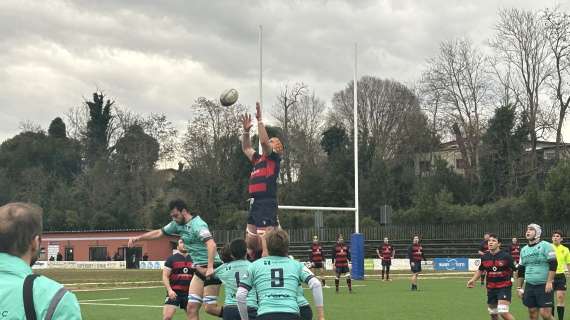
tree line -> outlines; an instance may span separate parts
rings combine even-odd
[[[570,95],[570,16],[559,8],[537,11],[506,9],[499,12],[493,37],[482,47],[466,38],[441,41],[438,54],[428,59],[417,83],[407,85],[395,80],[363,75],[358,81],[360,208],[362,225],[380,224],[380,209],[387,205],[393,209],[392,223],[504,222],[525,220],[556,221],[570,218],[570,166],[562,136]],[[228,108],[211,99],[200,97],[190,106],[193,116],[181,134],[164,114],[141,115],[117,105],[101,92],[95,92],[91,98],[52,121],[47,129],[28,124],[15,136],[0,144],[0,204],[12,201],[32,201],[44,207],[46,230],[152,228],[168,222],[167,203],[172,198],[183,197],[217,229],[243,228],[247,214],[247,183],[251,166],[241,151],[239,116],[249,110],[248,106],[238,104]],[[334,93],[330,104],[319,98],[309,85],[302,82],[286,84],[267,110],[275,120],[268,129],[271,135],[280,137],[285,146],[279,183],[279,200],[281,204],[315,206],[354,206],[353,81]],[[454,141],[463,160],[464,174],[460,174],[440,155],[441,142]],[[285,212],[279,218],[288,229],[313,225],[313,216],[306,212]],[[325,215],[325,226],[349,226],[354,222],[351,214],[332,213]],[[557,139],[553,159],[545,159],[538,142],[550,136]],[[177,169],[158,170],[156,164],[178,162]]]

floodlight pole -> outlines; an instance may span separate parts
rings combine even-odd
[[[354,186],[354,197],[355,219],[355,232],[359,234],[359,187],[358,152],[358,114],[357,79],[357,43],[355,43],[354,48],[354,91],[353,95],[354,99],[354,104],[353,109],[354,117],[353,121],[354,125]]]

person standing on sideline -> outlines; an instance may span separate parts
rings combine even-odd
[[[555,293],[556,299],[556,307],[558,318],[558,320],[564,320],[566,288],[567,290],[565,271],[570,270],[570,252],[568,248],[562,244],[563,238],[562,231],[557,230],[553,232],[552,239],[552,243],[555,249],[557,260],[557,268],[553,284],[553,289]]]
[[[318,236],[314,235],[311,247],[311,252],[310,256],[311,268],[314,273],[316,277],[320,279],[323,287],[325,286],[325,279],[323,275],[324,265],[323,266],[324,260],[323,249],[320,243],[319,244]]]
[[[382,263],[382,281],[386,280],[387,281],[391,281],[389,276],[391,264],[391,260],[395,257],[395,250],[393,246],[389,242],[388,238],[385,236],[383,245],[376,249],[377,256],[381,259]],[[385,277],[386,274],[386,279]]]
[[[409,246],[408,251],[408,257],[410,262],[410,266],[412,274],[411,281],[411,291],[418,291],[418,286],[417,284],[418,280],[418,276],[422,270],[421,265],[421,261],[425,259],[423,246],[421,245],[419,236],[415,235],[413,238],[413,243]]]
[[[38,259],[41,249],[42,219],[43,211],[40,207],[27,203],[10,203],[0,207],[0,308],[1,312],[0,319],[36,319],[49,320],[53,319],[72,320],[82,320],[79,304],[74,294],[65,289],[62,285],[44,276],[33,274],[31,267]]]

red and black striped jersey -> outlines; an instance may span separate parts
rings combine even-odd
[[[519,262],[520,258],[520,246],[517,242],[517,244],[511,244],[510,249],[510,254],[513,259],[515,263],[515,264]]]
[[[193,276],[193,270],[192,268],[193,264],[190,255],[185,256],[179,253],[176,253],[167,259],[164,265],[171,269],[169,280],[171,288],[176,292],[182,294],[187,294],[188,292],[190,283]]]
[[[348,263],[350,260],[350,254],[349,249],[347,245],[343,243],[344,244],[337,243],[335,246],[333,253],[333,260],[335,264],[335,267],[348,267]]]
[[[509,254],[501,250],[494,254],[488,251],[481,257],[481,263],[479,267],[479,271],[485,271],[487,279],[487,289],[503,288],[512,286],[511,277],[516,268],[513,259],[510,254]]]
[[[310,258],[311,262],[322,262],[323,260],[323,254],[322,247],[321,245],[317,243],[313,243],[311,249],[311,254]]]
[[[425,260],[423,248],[421,244],[417,243],[418,244],[412,244],[408,249],[408,257],[411,263],[412,262],[421,262],[421,260]]]
[[[248,189],[250,197],[258,199],[261,198],[276,198],[277,192],[277,181],[279,173],[281,157],[273,152],[269,155],[262,155],[255,153],[252,158],[253,169],[250,175]]]
[[[392,257],[394,250],[393,246],[390,244],[383,244],[382,246],[377,249],[380,253],[383,261],[389,261],[393,258]]]

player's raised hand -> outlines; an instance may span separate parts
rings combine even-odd
[[[261,104],[258,102],[256,102],[256,118],[258,121],[262,121],[262,117]]]
[[[138,240],[138,237],[130,237],[128,243],[128,247],[130,248],[134,246],[135,242],[139,241]]]
[[[253,125],[252,119],[250,114],[245,114],[241,116],[240,119],[242,123],[244,131],[249,131]]]

